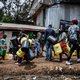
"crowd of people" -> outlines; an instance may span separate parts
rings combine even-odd
[[[70,65],[71,64],[70,61],[72,55],[75,50],[77,51],[77,58],[78,58],[77,62],[80,62],[80,53],[79,49],[80,51],[79,41],[80,37],[79,36],[79,31],[78,20],[77,19],[73,19],[71,22],[71,24],[67,31],[67,33],[64,28],[60,29],[59,37],[57,37],[55,31],[53,30],[51,25],[49,25],[49,28],[45,31],[45,35],[46,49],[46,60],[52,61],[52,52],[51,54],[53,47],[54,44],[55,46],[55,41],[58,43],[59,42],[62,48],[62,53],[59,54],[60,58],[60,61],[62,61],[62,54],[64,53],[66,55],[67,59],[66,60],[66,64]],[[65,52],[65,51],[67,49],[67,44],[69,45],[70,49],[70,50],[67,55]],[[58,39],[53,39],[56,37]],[[65,46],[66,48],[66,49],[65,49]]]
[[[38,32],[38,34],[33,36],[32,40],[31,38],[30,40],[29,34],[26,34],[21,31],[20,32],[18,36],[15,36],[10,39],[9,53],[13,54],[13,59],[17,61],[16,62],[15,64],[21,64],[22,62],[22,60],[26,60],[27,62],[28,63],[36,57],[37,59],[40,56],[42,56],[42,53],[44,49],[44,46],[46,46],[46,50],[45,54],[46,54],[45,58],[46,56],[45,60],[48,61],[52,61],[53,59],[52,54],[53,50],[55,55],[56,53],[54,52],[56,52],[54,48],[54,44],[55,46],[58,42],[60,45],[62,50],[59,54],[58,52],[60,58],[59,59],[60,62],[62,62],[62,55],[65,54],[66,56],[66,64],[70,65],[71,64],[70,61],[72,55],[75,50],[77,51],[77,60],[78,58],[77,62],[80,62],[80,50],[79,52],[80,48],[79,44],[80,40],[79,42],[80,37],[79,32],[78,20],[76,19],[74,19],[70,22],[73,24],[70,24],[70,26],[67,31],[63,28],[62,27],[59,31],[59,34],[57,35],[54,29],[53,30],[51,23],[48,27],[48,29],[46,29],[44,34],[41,34],[41,32]],[[3,38],[0,39],[0,57],[1,55],[3,60],[5,55],[6,54],[7,46],[5,39],[6,41],[6,35],[3,35]],[[69,48],[70,48],[66,54],[66,52],[69,46]]]

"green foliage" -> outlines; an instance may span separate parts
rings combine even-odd
[[[14,21],[12,17],[10,16],[3,16],[2,22],[11,23],[15,22]]]
[[[3,11],[2,10],[1,8],[0,11],[0,21],[1,21],[4,15]]]
[[[27,4],[26,0],[25,1],[22,5],[20,1],[21,0],[14,0],[14,3],[13,1],[13,0],[1,0],[4,5],[3,9],[2,10],[2,14],[0,10],[0,21],[10,23],[26,23],[27,22],[27,18],[29,11],[29,7],[30,5],[28,3],[32,4],[31,3],[30,1],[32,0],[27,0],[29,1]],[[11,6],[14,4],[15,6],[16,7]],[[12,15],[13,13],[13,17]],[[7,5],[7,3],[8,3],[8,4]],[[5,15],[6,15],[6,16],[5,17]]]

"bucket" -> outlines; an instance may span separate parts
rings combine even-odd
[[[50,42],[53,43],[53,44],[57,42],[57,38],[53,37],[54,36],[50,36],[46,39]]]
[[[61,53],[62,53],[62,49],[60,45],[60,43],[58,43],[53,46],[55,54],[58,55]]]
[[[29,42],[28,41],[24,41],[21,46],[21,50],[24,52],[26,52],[27,49],[29,49]]]
[[[16,36],[14,37],[13,37],[9,40],[12,42],[13,46],[18,46],[18,41]]]
[[[17,53],[17,56],[22,57],[26,54],[21,50],[21,48],[17,51],[16,55]]]

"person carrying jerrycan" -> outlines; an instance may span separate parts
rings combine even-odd
[[[66,64],[70,65],[71,64],[70,61],[72,54],[74,51],[75,49],[77,52],[77,56],[78,60],[76,61],[80,62],[79,49],[80,48],[79,45],[79,40],[78,42],[79,38],[79,31],[78,20],[77,19],[73,19],[72,21],[72,25],[69,27],[68,31],[68,35],[69,41],[71,45],[71,48],[69,53],[68,56],[66,63]]]
[[[52,61],[52,50],[53,44],[50,40],[49,42],[49,36],[54,37],[56,37],[56,33],[55,32],[52,28],[52,27],[51,23],[48,27],[48,29],[46,29],[44,37],[44,39],[46,43],[46,60],[48,61]]]

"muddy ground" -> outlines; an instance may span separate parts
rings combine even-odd
[[[77,57],[74,57],[71,59],[72,63],[72,65],[67,65],[65,64],[65,60],[64,58],[63,62],[57,62],[57,61],[55,58],[54,61],[50,62],[49,61],[45,61],[45,58],[43,57],[39,58],[36,58],[29,63],[29,64],[25,62],[27,61],[23,61],[21,65],[16,65],[14,60],[1,60],[0,63],[0,75],[1,79],[0,80],[2,80],[3,77],[5,77],[5,79],[4,80],[33,80],[33,79],[30,79],[32,76],[33,75],[39,76],[38,77],[39,78],[40,75],[42,78],[42,76],[50,76],[49,79],[52,80],[60,80],[58,79],[51,79],[51,78],[54,78],[52,77],[57,75],[57,77],[66,75],[77,76],[78,76],[79,79],[80,79],[79,75],[80,75],[80,63],[77,63],[76,58]],[[29,79],[7,79],[6,78],[5,76],[9,77],[10,78],[10,76],[17,76],[21,77],[23,75],[27,75],[26,78],[28,75],[28,78],[30,74],[31,76]],[[44,77],[43,78],[43,79],[40,79],[39,80],[49,80],[48,79],[44,79],[44,78]],[[36,79],[37,77],[34,77],[34,79],[35,80],[37,80],[39,79]],[[70,79],[73,80],[79,80],[78,79]],[[63,80],[65,80],[64,78]],[[68,80],[67,78],[66,80]]]

